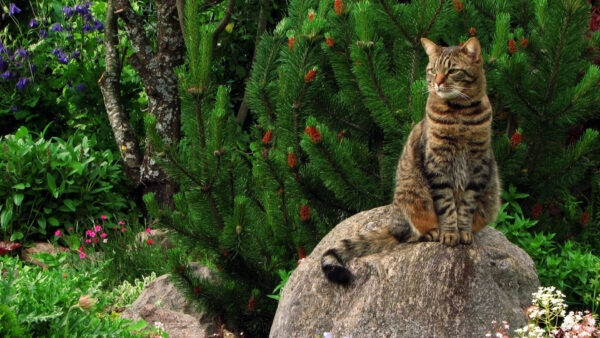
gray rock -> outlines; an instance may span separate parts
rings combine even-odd
[[[172,337],[208,337],[218,332],[217,319],[197,310],[194,304],[183,295],[168,279],[169,275],[167,274],[159,277],[148,284],[142,293],[129,309],[125,310],[121,316],[135,321],[142,319],[146,320],[151,327],[156,322],[162,323],[166,332]],[[199,277],[214,278],[214,272],[207,267],[201,265],[196,263],[190,263]]]
[[[354,276],[348,286],[336,285],[325,279],[320,267],[320,258],[323,252],[335,242],[358,232],[376,228],[391,221],[391,206],[385,206],[357,214],[341,222],[320,242],[310,255],[299,265],[286,284],[271,328],[270,337],[306,337],[314,335],[317,329],[321,332],[332,332],[334,337],[482,337],[492,328],[492,321],[508,321],[512,330],[524,326],[527,321],[524,309],[530,304],[532,293],[538,290],[539,283],[533,261],[523,250],[509,242],[503,234],[489,226],[475,235],[474,245],[470,246],[445,247],[439,243],[400,243],[396,249],[355,259],[347,265]]]

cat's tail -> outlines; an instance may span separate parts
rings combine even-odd
[[[408,241],[407,235],[409,235],[408,231],[396,234],[392,234],[388,228],[383,227],[378,229],[357,235],[351,238],[341,240],[333,247],[325,251],[321,259],[321,267],[327,279],[334,283],[345,284],[349,282],[351,278],[351,273],[344,265],[353,258],[377,253],[394,247],[400,243]]]

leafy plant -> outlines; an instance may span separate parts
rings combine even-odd
[[[503,197],[507,202],[501,207],[495,227],[506,235],[509,240],[524,249],[535,262],[540,282],[544,285],[555,285],[567,294],[567,302],[580,307],[584,307],[593,311],[598,311],[599,301],[598,295],[600,291],[600,257],[593,254],[579,242],[569,241],[561,243],[556,240],[555,235],[551,233],[534,232],[530,229],[535,227],[538,221],[526,218],[516,200],[526,198],[527,194],[517,194],[515,187],[510,187],[507,192],[503,192]]]
[[[277,271],[280,278],[281,278],[281,282],[277,285],[273,291],[273,294],[269,295],[267,295],[268,297],[276,300],[279,301],[284,287],[294,270],[288,270],[280,269]]]
[[[120,336],[127,337],[132,336],[126,326],[128,321],[112,317],[101,310],[112,301],[110,295],[101,291],[102,283],[100,277],[100,272],[107,263],[80,265],[76,268],[69,266],[53,266],[43,269],[37,266],[25,265],[16,258],[4,256],[0,258],[0,270],[2,274],[0,281],[0,303],[5,305],[15,313],[17,321],[31,336],[67,336]],[[62,259],[65,254],[60,254],[58,260]]]
[[[54,229],[60,226],[76,228],[91,215],[105,214],[118,216],[130,210],[133,206],[124,196],[127,183],[121,171],[121,167],[111,151],[98,151],[94,149],[95,141],[86,137],[77,135],[64,140],[57,138],[45,139],[43,133],[38,137],[34,137],[25,127],[21,127],[15,134],[0,137],[0,167],[4,170],[0,182],[0,229],[4,238],[13,240],[43,238]]]
[[[157,278],[156,273],[152,272],[149,276],[144,276],[140,279],[135,279],[133,283],[128,282],[130,281],[125,281],[114,289],[113,293],[115,298],[115,303],[113,304],[117,307],[123,307],[132,304],[140,295],[146,286],[152,281]]]

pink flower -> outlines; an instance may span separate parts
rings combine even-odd
[[[150,228],[146,228],[145,232],[149,234],[151,233],[151,229]]]
[[[71,228],[70,226],[68,229],[69,232],[72,232],[73,230],[72,226]]]
[[[90,230],[86,230],[86,235],[90,237],[95,237],[96,233],[94,231]]]
[[[101,215],[101,219],[103,220],[107,220],[107,216],[103,215]]]
[[[83,252],[84,248],[83,246],[80,246],[79,251],[82,252]]]
[[[153,245],[153,240],[151,239],[150,238],[147,242],[147,244],[151,245],[152,243]]]
[[[113,228],[114,230],[118,230],[118,226],[114,226]]]
[[[121,232],[125,232],[126,230],[126,228],[125,227],[121,229]]]
[[[97,233],[98,232],[103,228],[99,225],[96,225],[94,229]]]
[[[86,238],[85,243],[91,243],[91,239],[87,239]]]
[[[123,225],[126,223],[124,221],[120,221],[119,220],[118,225]]]
[[[66,252],[67,249],[63,247],[61,248],[61,252]]]
[[[83,252],[79,252],[81,253],[79,255],[80,259],[84,259],[86,256],[87,255]]]
[[[106,238],[107,236],[107,234],[105,233],[103,233],[99,236],[102,238]]]
[[[93,241],[97,243],[99,240],[98,238],[94,238]]]
[[[60,230],[56,230],[54,234],[54,236],[61,236],[61,231]]]

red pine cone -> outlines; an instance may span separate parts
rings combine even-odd
[[[580,218],[580,222],[584,227],[588,225],[590,217],[590,213],[586,211],[584,212],[583,212]]]
[[[475,36],[476,34],[476,29],[473,27],[472,26],[469,30],[469,33],[471,36]]]
[[[262,143],[266,145],[266,144],[270,144],[272,140],[272,134],[273,134],[271,130],[268,130],[264,135],[262,139]]]
[[[600,7],[596,6],[592,6],[591,13],[590,30],[592,32],[599,30],[600,30]]]
[[[534,219],[539,219],[543,211],[543,206],[541,203],[537,203],[533,206],[531,214]]]
[[[247,305],[247,309],[250,311],[252,311],[256,310],[257,306],[258,306],[258,302],[254,296],[251,296],[249,300]]]
[[[291,36],[290,38],[289,36],[288,42],[288,46],[289,50],[293,50],[295,41],[295,37]]]
[[[327,37],[326,40],[326,42],[329,47],[333,47],[334,43],[335,43],[333,39],[331,37]]]
[[[198,285],[199,286],[194,287],[193,291],[196,295],[200,294],[202,290],[202,286]]]
[[[314,81],[314,80],[316,76],[316,71],[314,69],[310,69],[312,70],[309,70],[307,74],[306,74],[304,78],[305,82],[310,82]]]
[[[308,16],[309,21],[313,21],[315,16],[314,12],[310,12]]]
[[[334,10],[336,14],[338,16],[345,12],[345,6],[342,0],[335,0],[334,5]]]
[[[297,162],[295,154],[292,152],[291,151],[288,155],[288,164],[290,168],[294,168],[296,166]]]
[[[517,49],[516,43],[514,39],[512,39],[508,41],[509,52],[512,54],[514,54],[518,52],[518,47]]]
[[[513,135],[511,137],[509,143],[510,147],[514,150],[518,147],[522,140],[522,135],[520,132],[516,131],[515,131]]]
[[[306,258],[306,254],[304,249],[302,248],[304,247],[299,246],[297,249],[299,260],[301,260],[305,258]]]
[[[459,12],[463,11],[464,9],[464,7],[463,3],[459,0],[454,0],[453,5],[456,11]]]
[[[313,143],[320,143],[321,141],[322,136],[320,132],[317,130],[315,126],[307,126],[305,129],[305,134],[309,135]]]
[[[308,205],[303,205],[301,208],[300,212],[301,220],[304,221],[309,221],[311,217],[311,213],[310,208]]]
[[[527,48],[529,44],[529,40],[528,39],[524,37],[521,41],[520,43],[523,48]]]

